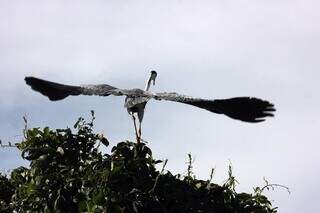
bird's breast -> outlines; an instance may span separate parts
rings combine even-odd
[[[138,97],[134,98],[130,97],[126,97],[124,107],[126,107],[128,109],[140,107],[145,107],[146,104],[149,99],[150,98],[144,97]]]

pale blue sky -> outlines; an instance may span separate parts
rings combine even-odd
[[[174,172],[184,172],[187,153],[191,152],[195,158],[195,174],[200,178],[208,178],[211,167],[216,167],[215,181],[221,183],[226,179],[229,160],[233,163],[235,175],[240,183],[238,190],[251,190],[253,186],[262,185],[264,176],[271,182],[288,185],[293,193],[289,195],[282,188],[267,194],[279,208],[279,212],[318,212],[320,208],[317,203],[320,186],[318,179],[320,169],[319,144],[317,132],[320,126],[319,112],[320,24],[319,1],[270,0],[266,1],[232,0],[188,1],[184,0],[156,1],[35,1],[1,0],[0,5],[0,68],[1,76],[0,117],[1,121],[0,138],[4,141],[18,141],[23,127],[22,115],[27,115],[30,127],[46,126],[62,128],[72,125],[79,116],[88,116],[91,109],[97,111],[96,131],[104,133],[113,144],[126,139],[134,139],[132,122],[123,106],[123,99],[118,97],[72,97],[59,102],[51,102],[25,85],[23,79],[27,74],[59,82],[72,84],[93,83],[107,83],[120,88],[143,87],[151,69],[159,71],[154,91],[174,91],[189,95],[210,98],[227,98],[237,96],[255,96],[272,101],[277,108],[276,117],[259,124],[244,123],[181,104],[151,101],[147,106],[143,127],[143,134],[158,159],[170,159],[167,168]],[[23,164],[18,152],[0,149],[0,167],[2,171]]]

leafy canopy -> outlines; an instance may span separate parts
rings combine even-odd
[[[212,183],[212,173],[209,180],[197,180],[192,172],[192,158],[189,154],[189,163],[187,175],[174,175],[168,171],[164,172],[164,167],[167,161],[155,160],[152,156],[152,151],[143,143],[137,144],[129,141],[121,142],[113,147],[110,154],[104,154],[100,151],[99,146],[109,146],[108,140],[102,135],[93,132],[93,126],[94,114],[93,119],[88,123],[81,117],[74,126],[76,134],[70,128],[53,130],[47,127],[43,129],[37,128],[26,130],[25,135],[25,140],[17,145],[23,158],[30,162],[30,168],[21,167],[14,169],[9,178],[4,175],[0,175],[0,212],[96,212],[129,213],[133,212],[174,213],[185,213],[189,212],[208,213],[249,212],[272,213],[277,211],[273,208],[269,200],[263,194],[261,188],[256,188],[254,193],[236,193],[235,188],[236,181],[232,174],[231,166],[229,170],[229,179],[222,185]],[[159,172],[155,167],[158,163],[163,163],[163,169]]]

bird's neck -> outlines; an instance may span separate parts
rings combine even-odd
[[[152,81],[151,77],[152,76],[150,76],[147,82],[145,87],[145,91],[149,91],[151,83],[151,79]]]

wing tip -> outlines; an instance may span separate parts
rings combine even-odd
[[[48,81],[34,77],[30,76],[26,76],[24,79],[27,85],[29,85],[33,90],[38,92],[45,96],[51,101],[56,101],[61,100],[65,98],[70,95],[70,91],[64,91],[64,87],[68,87],[65,85],[63,85],[56,83]]]
[[[256,119],[251,122],[253,123],[258,123],[263,122],[267,119]]]
[[[30,85],[32,80],[35,78],[31,76],[26,76],[24,79],[26,83],[26,84]]]

